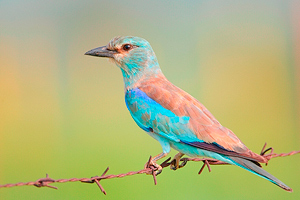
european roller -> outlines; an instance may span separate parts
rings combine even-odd
[[[151,159],[151,164],[157,167],[159,172],[163,168],[155,162],[164,157],[170,152],[171,147],[179,152],[174,158],[174,164],[170,167],[175,170],[180,167],[179,162],[181,157],[185,154],[191,157],[208,157],[238,166],[266,179],[287,191],[292,191],[292,189],[269,173],[262,169],[260,163],[267,163],[268,159],[249,150],[233,132],[220,124],[212,114],[197,100],[189,94],[171,83],[164,75],[161,70],[155,54],[149,43],[144,39],[137,37],[129,36],[113,38],[107,45],[93,49],[84,54],[87,55],[111,58],[121,70],[125,87],[125,103],[132,117],[138,126],[161,144],[162,148],[162,153],[156,156]]]

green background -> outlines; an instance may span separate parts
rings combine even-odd
[[[48,174],[55,179],[101,175],[106,167],[110,167],[109,175],[142,169],[149,156],[161,153],[161,146],[146,134],[135,124],[125,106],[122,80],[120,70],[107,60],[83,55],[87,50],[107,44],[114,36],[131,35],[143,37],[149,41],[155,51],[163,71],[169,80],[201,101],[223,125],[230,128],[249,148],[258,153],[266,141],[278,153],[300,150],[300,102],[300,2],[296,0],[250,1],[92,1],[30,1],[0,0],[0,184],[33,181]],[[288,193],[265,180],[235,166],[212,166],[211,174],[205,169],[202,175],[196,175],[202,164],[190,162],[185,168],[173,172],[167,168],[157,177],[158,185],[154,186],[151,176],[141,175],[100,181],[109,195],[104,196],[96,185],[77,183],[55,183],[59,190],[28,186],[0,189],[0,199],[187,199],[300,199],[300,154],[288,157],[272,159],[265,169],[294,189],[294,193]]]

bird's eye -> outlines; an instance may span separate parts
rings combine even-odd
[[[134,47],[130,44],[124,44],[122,48],[124,49],[122,50],[128,51],[132,49]]]

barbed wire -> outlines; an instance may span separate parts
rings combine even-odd
[[[133,175],[140,174],[150,174],[153,176],[154,184],[157,184],[156,176],[156,172],[158,168],[150,164],[151,160],[151,155],[144,169],[137,171],[132,171],[125,173],[114,175],[106,175],[109,169],[108,166],[101,176],[96,176],[89,178],[81,178],[59,179],[51,179],[47,173],[45,178],[41,178],[35,181],[27,182],[21,182],[12,184],[8,184],[0,185],[0,188],[7,188],[19,186],[25,186],[25,185],[29,186],[44,187],[48,187],[54,189],[58,189],[58,188],[49,184],[57,183],[74,182],[79,181],[83,183],[96,183],[100,189],[106,196],[106,192],[103,187],[100,183],[100,181],[105,179],[120,178]],[[204,162],[198,173],[201,174],[206,165],[210,173],[211,169],[210,165],[224,165],[229,164],[215,159],[207,158],[185,158],[180,159],[181,162],[180,166],[185,166],[187,162],[191,161],[198,162]],[[273,147],[265,149],[267,144],[266,142],[260,154],[260,155],[264,156],[268,161],[273,158],[280,157],[284,157],[289,156],[300,153],[300,151],[292,151],[288,153],[281,153],[279,154],[273,153]],[[174,160],[170,161],[172,159],[168,157],[161,165],[162,169],[163,168],[167,167],[172,164],[176,164]],[[265,154],[269,151],[272,151],[268,154]]]

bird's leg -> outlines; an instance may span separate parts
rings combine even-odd
[[[179,165],[181,157],[185,154],[179,152],[179,153],[176,154],[171,162],[170,167],[170,169],[174,170],[178,170],[177,169],[182,167],[186,165],[187,161],[184,161],[180,164]]]
[[[146,163],[145,167],[146,168],[144,169],[149,168],[150,165],[155,166],[153,167],[157,168],[156,173],[156,175],[160,174],[162,171],[162,167],[158,164],[155,162],[157,161],[162,158],[163,158],[169,154],[167,153],[161,152],[163,153],[161,153],[154,157],[150,159],[150,161]],[[152,173],[147,173],[148,175],[152,175]]]

